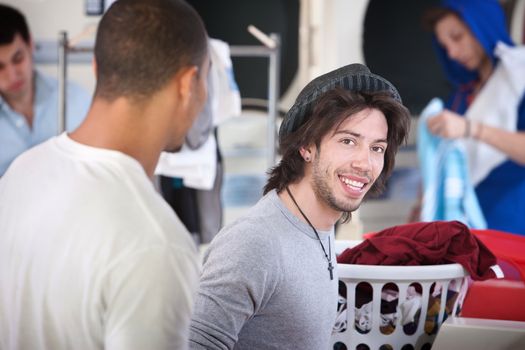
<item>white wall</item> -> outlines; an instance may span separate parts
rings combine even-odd
[[[29,23],[29,25],[35,38],[43,38],[52,39],[57,37],[57,33],[61,30],[65,30],[71,33],[80,33],[87,25],[98,22],[99,16],[89,17],[84,15],[84,0],[3,0],[2,2],[17,8],[24,13]]]
[[[313,17],[320,17],[315,20],[315,30],[318,34],[311,49],[316,60],[311,69],[311,78],[348,64],[353,63],[364,63],[364,58],[362,49],[363,45],[363,26],[366,8],[368,4],[368,0],[311,0],[313,5],[312,12]]]
[[[354,62],[363,62],[362,45],[362,38],[364,14],[369,0],[301,0],[300,56],[300,68],[294,83],[283,100],[283,108],[292,103],[297,94],[304,85],[314,77],[340,66]],[[3,2],[19,9],[25,14],[35,41],[58,41],[59,31],[66,31],[70,40],[82,35],[83,43],[92,44],[96,26],[101,16],[85,16],[85,0],[2,0]],[[95,81],[91,65],[86,63],[70,63],[68,67],[68,78],[77,81],[89,89],[93,89]],[[37,64],[38,68],[51,75],[56,76],[57,72],[56,64]],[[106,7],[115,0],[105,0]]]
[[[315,77],[342,66],[352,63],[364,63],[363,46],[363,26],[365,14],[369,0],[301,0],[299,38],[299,64],[298,71],[290,87],[281,101],[281,107],[284,111],[289,108],[302,88]]]

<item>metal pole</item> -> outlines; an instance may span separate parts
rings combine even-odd
[[[68,40],[66,31],[61,31],[59,34],[58,61],[58,91],[59,89],[58,98],[58,124],[57,133],[60,134],[66,130],[66,96],[67,74],[67,60]]]
[[[276,123],[278,111],[278,103],[280,86],[280,46],[281,48],[280,37],[278,34],[273,33],[269,35],[276,43],[275,48],[271,52],[269,58],[269,65],[268,74],[269,78],[268,83],[268,112],[269,116],[267,128],[267,134],[268,156],[267,160],[268,164],[268,167],[273,167],[276,162]]]
[[[264,46],[246,45],[230,45],[230,56],[235,57],[269,57],[273,49],[268,48]]]

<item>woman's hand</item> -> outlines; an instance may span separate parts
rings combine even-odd
[[[484,124],[479,122],[469,121],[460,115],[449,110],[443,110],[442,112],[428,119],[427,124],[429,131],[433,134],[445,138],[454,139],[466,137],[485,143],[499,150],[504,153],[511,159],[522,166],[525,166],[525,131],[509,131]]]
[[[433,134],[442,137],[446,138],[453,139],[461,138],[467,136],[471,132],[466,128],[468,128],[466,119],[458,114],[449,110],[445,109],[440,113],[428,119],[427,124],[429,131]]]

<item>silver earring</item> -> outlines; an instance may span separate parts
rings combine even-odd
[[[308,157],[305,157],[305,161],[308,162],[310,162],[310,157],[306,156]]]

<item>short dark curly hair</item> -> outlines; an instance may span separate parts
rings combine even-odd
[[[22,38],[25,42],[29,44],[31,38],[28,25],[24,15],[18,10],[12,7],[0,3],[0,45],[4,45],[9,44],[13,42],[16,34],[20,34]]]
[[[97,80],[95,96],[111,101],[122,96],[137,100],[147,98],[159,90],[183,67],[193,65],[201,66],[207,54],[208,48],[208,37],[203,23],[200,17],[192,7],[184,1],[178,0],[118,0],[110,7],[99,23],[94,52],[97,66]]]

